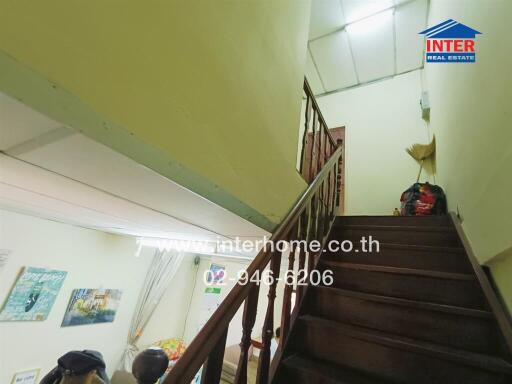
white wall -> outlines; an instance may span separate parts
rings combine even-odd
[[[512,311],[512,285],[510,275],[512,271],[512,205],[510,201],[512,158],[512,116],[511,111],[512,89],[512,55],[510,51],[512,40],[510,33],[510,16],[512,12],[512,1],[506,0],[484,1],[477,0],[455,1],[431,0],[429,25],[452,18],[481,32],[476,38],[476,62],[471,64],[425,64],[426,83],[431,96],[431,126],[438,139],[438,165],[439,179],[446,189],[450,209],[454,210],[458,207],[464,219],[463,227],[480,262],[489,264],[505,299]]]
[[[491,2],[469,0],[464,2],[432,1],[429,22],[432,24],[450,17],[481,32],[475,40],[476,60],[474,64],[437,65],[427,63],[425,70],[428,89],[431,94],[432,114],[431,126],[439,139],[438,152],[438,167],[439,177],[446,186],[449,203],[453,210],[458,206],[464,218],[463,224],[478,257],[483,263],[512,246],[510,231],[512,224],[512,205],[510,201],[512,154],[512,116],[511,111],[512,89],[512,55],[507,48],[512,47],[512,39],[509,32],[512,1],[498,0]]]
[[[23,266],[44,267],[66,271],[68,275],[47,320],[42,322],[0,322],[0,383],[10,383],[14,372],[37,368],[44,374],[56,365],[57,358],[69,350],[78,349],[95,349],[101,351],[105,357],[109,373],[114,370],[122,354],[136,301],[153,253],[145,251],[139,258],[135,257],[136,245],[134,239],[81,228],[2,210],[0,210],[0,247],[11,250],[10,258],[7,264],[0,272],[0,302],[6,299],[19,271]],[[119,309],[114,322],[110,323],[60,328],[61,324],[72,290],[76,288],[100,288],[123,289],[123,294]]]
[[[346,170],[346,215],[390,215],[395,207],[399,207],[401,193],[416,181],[419,166],[404,150],[414,143],[426,143],[430,141],[426,126],[421,117],[419,102],[421,95],[421,80],[420,71],[415,71],[391,79],[317,98],[318,103],[329,127],[346,126],[345,164]],[[424,172],[423,181],[429,180]]]
[[[190,343],[200,329],[213,313],[213,311],[207,311],[202,309],[203,298],[205,289],[207,286],[204,281],[204,273],[209,269],[211,262],[226,266],[226,280],[221,292],[221,300],[224,300],[227,295],[234,286],[237,278],[238,271],[247,269],[248,262],[214,258],[202,258],[197,273],[197,281],[194,292],[191,308],[189,314],[184,338],[187,343]],[[267,307],[267,302],[268,286],[262,286],[260,290],[258,302],[257,316],[252,335],[256,338],[262,335],[262,328]],[[240,343],[242,332],[242,324],[243,304],[232,320],[230,324],[226,345],[229,346]],[[274,330],[280,325],[284,285],[281,280],[278,285],[275,303],[274,326]],[[235,279],[230,282],[229,279]]]

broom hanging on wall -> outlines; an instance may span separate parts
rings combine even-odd
[[[422,170],[425,168],[428,174],[436,174],[435,156],[436,146],[435,134],[430,144],[414,144],[409,148],[406,149],[407,153],[420,165],[417,181],[418,183],[421,176]]]

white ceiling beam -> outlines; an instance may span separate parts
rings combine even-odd
[[[360,83],[341,88],[336,89],[331,91],[328,91],[322,94],[315,95],[316,98],[326,96],[340,92],[364,86],[383,81],[392,79],[395,77],[402,75],[419,70],[423,69],[423,66],[420,66],[420,67],[408,70],[391,75],[385,76],[379,78],[364,82],[364,81]]]
[[[396,9],[412,2],[416,1],[418,0],[408,0],[394,5],[373,13],[353,21],[345,24],[336,29],[325,34],[321,35],[309,40],[309,42],[312,42],[323,38],[344,30],[350,25],[372,17],[387,11]],[[341,5],[343,9],[343,4],[341,1]]]
[[[318,68],[315,58],[310,48],[310,45],[308,41],[307,45],[308,53],[310,56],[313,63],[314,67],[319,79],[324,93],[326,92],[326,89],[323,78],[322,79],[321,73]]]
[[[355,85],[360,85],[360,79],[355,60],[354,51],[353,53],[352,43],[350,37],[350,35],[347,31],[346,36],[347,34],[347,40],[351,58],[356,78],[357,84]],[[344,8],[343,1],[340,0],[342,11],[345,15],[345,10]],[[346,29],[347,24],[348,25],[352,23],[348,23],[344,25],[342,30]]]
[[[72,135],[77,133],[66,126],[60,127],[31,138],[21,143],[15,145],[9,148],[3,150],[3,152],[8,154],[12,156],[18,156],[37,149],[43,146],[59,141]]]

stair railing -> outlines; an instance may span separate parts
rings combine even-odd
[[[285,252],[263,248],[247,268],[245,278],[237,283],[191,343],[183,355],[169,373],[162,384],[190,384],[202,366],[201,383],[206,384],[219,383],[222,371],[223,360],[227,336],[230,323],[243,303],[242,336],[240,344],[240,356],[234,383],[239,384],[246,384],[249,353],[258,305],[260,282],[249,277],[260,276],[266,268],[270,269],[273,278],[269,286],[268,300],[262,330],[262,347],[259,358],[256,382],[260,384],[268,384],[271,378],[271,343],[273,335],[276,291],[283,256],[288,258],[288,270],[292,271],[297,263],[299,270],[309,277],[315,268],[339,208],[339,184],[338,180],[342,158],[342,147],[335,144],[327,131],[316,157],[321,162],[316,165],[317,171],[311,183],[273,234],[269,241],[276,244],[280,241],[304,241],[310,244],[314,240],[320,243],[321,247],[315,252],[311,252],[302,247],[296,246]],[[284,345],[294,319],[308,285],[288,284],[288,280],[285,284],[283,303],[281,310],[281,335],[279,349]],[[291,312],[294,287],[296,295],[293,315]],[[313,110],[321,117],[315,101]]]
[[[302,145],[300,167],[300,172],[307,182],[312,182],[329,158],[328,153],[329,149],[338,146],[330,133],[310,86],[306,79],[304,79],[303,89],[305,98],[304,113],[304,130],[302,138]]]

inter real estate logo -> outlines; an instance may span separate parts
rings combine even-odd
[[[449,19],[435,26],[429,28],[419,33],[426,36],[426,62],[443,62],[448,63],[452,62],[467,63],[473,63],[476,61],[475,42],[475,36],[482,33],[452,19]]]

